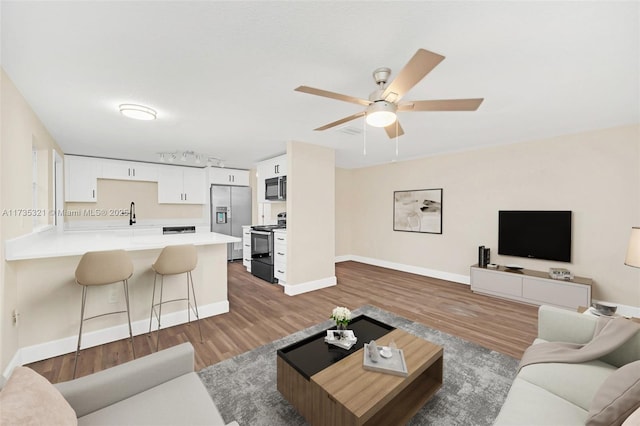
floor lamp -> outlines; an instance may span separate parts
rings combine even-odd
[[[640,227],[633,227],[631,233],[629,244],[625,261],[625,265],[640,268]]]

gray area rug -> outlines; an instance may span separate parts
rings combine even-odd
[[[422,325],[373,306],[366,305],[353,311],[354,316],[364,314],[412,334],[421,337],[444,347],[444,383],[438,392],[414,417],[408,425],[491,425],[497,415],[515,376],[518,360],[448,334]],[[335,323],[330,320],[277,340],[266,345],[203,369],[198,373],[226,422],[236,420],[242,426],[253,426],[306,425],[307,423],[281,395],[276,388],[276,350],[330,327]]]

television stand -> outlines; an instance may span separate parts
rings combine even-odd
[[[591,306],[591,294],[592,278],[576,277],[569,280],[552,279],[547,272],[525,269],[513,270],[500,266],[495,269],[482,268],[476,264],[471,266],[470,280],[471,290],[475,292],[535,305],[551,305],[563,308],[576,309],[580,306]]]

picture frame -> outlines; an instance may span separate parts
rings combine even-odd
[[[393,231],[442,234],[442,212],[443,188],[435,188],[433,189],[426,189],[394,191],[393,222]]]

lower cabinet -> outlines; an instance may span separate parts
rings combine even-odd
[[[286,284],[287,278],[287,237],[286,230],[274,230],[274,275],[280,284]]]
[[[538,271],[524,269],[512,271],[502,267],[495,269],[481,268],[475,265],[471,269],[471,290],[476,292],[537,305],[544,304],[573,309],[583,306],[588,307],[591,303],[591,278],[575,277],[571,280],[558,280],[549,278],[547,273]]]
[[[249,273],[251,270],[251,226],[243,226],[243,236],[242,240],[243,248],[243,265]]]

